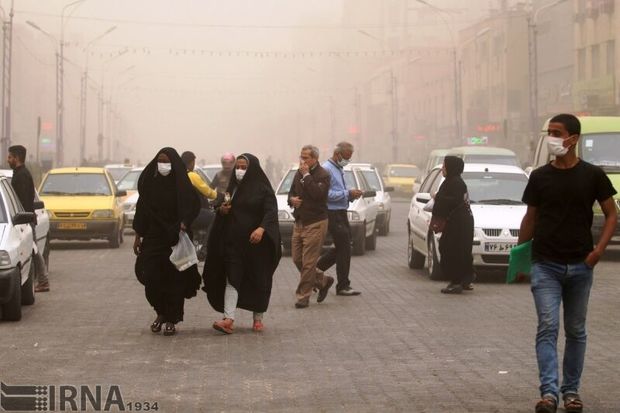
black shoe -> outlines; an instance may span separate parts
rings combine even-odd
[[[324,301],[327,296],[329,290],[333,284],[334,282],[334,278],[330,276],[325,276],[324,286],[321,288],[319,290],[317,298],[317,303],[320,303]]]
[[[304,298],[300,300],[298,300],[295,304],[295,308],[299,309],[306,308],[309,306],[309,298]]]
[[[441,290],[441,293],[448,294],[458,294],[462,293],[463,289],[463,286],[456,284],[449,284],[449,285]]]
[[[361,292],[354,289],[350,287],[346,287],[346,288],[339,290],[337,290],[336,294],[340,296],[356,296],[361,294]]]
[[[162,328],[162,325],[164,321],[163,317],[159,316],[158,316],[155,321],[151,324],[150,328],[153,333],[157,333],[161,332]]]
[[[169,322],[167,322],[164,327],[164,330],[163,335],[166,336],[171,336],[176,334],[176,329],[174,324]]]
[[[470,284],[464,284],[462,287],[464,291],[473,291],[474,289],[474,284],[472,283],[468,283]]]

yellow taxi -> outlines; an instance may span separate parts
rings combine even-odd
[[[396,194],[411,194],[416,180],[420,177],[421,173],[420,169],[416,165],[408,164],[388,164],[385,169],[383,179],[386,186],[394,188]]]
[[[39,190],[40,197],[50,214],[50,239],[75,240],[107,239],[112,248],[118,248],[123,241],[123,214],[120,200],[127,192],[118,190],[111,175],[103,168],[80,167],[54,169],[48,172],[41,184]]]

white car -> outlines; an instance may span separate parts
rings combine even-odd
[[[135,192],[124,200],[122,204],[122,208],[124,216],[124,229],[133,229],[133,222],[135,215],[136,206],[139,198],[139,193]]]
[[[375,202],[378,208],[376,223],[376,227],[379,235],[387,235],[390,229],[390,225],[392,208],[392,201],[389,192],[394,192],[394,187],[385,186],[380,174],[376,167],[368,163],[355,163],[350,164],[351,168],[358,169],[364,177],[370,189],[376,191]]]
[[[117,189],[120,191],[126,191],[129,196],[137,192],[138,184],[138,180],[141,174],[145,167],[138,167],[132,169],[125,174],[117,183]]]
[[[108,164],[103,167],[109,172],[113,179],[115,183],[118,183],[127,173],[133,169],[133,165],[119,164]]]
[[[218,163],[216,164],[209,164],[199,167],[199,169],[209,178],[209,182],[210,184],[213,180],[216,174],[222,169],[222,165]]]
[[[35,300],[34,287],[35,278],[33,260],[33,235],[31,224],[34,220],[34,213],[25,212],[14,191],[9,180],[5,177],[0,177],[0,305],[3,320],[12,321],[20,321],[22,313],[21,305],[33,305]]]
[[[35,188],[35,200],[34,207],[37,221],[36,225],[37,247],[42,254],[44,258],[46,266],[49,268],[49,264],[50,246],[49,242],[50,219],[50,215],[43,202],[39,197],[38,191]],[[11,179],[13,175],[13,170],[9,169],[4,170],[0,170],[0,176],[4,176]]]
[[[363,255],[366,250],[374,250],[376,246],[376,223],[378,207],[374,200],[376,193],[369,185],[359,169],[348,166],[344,168],[345,181],[348,189],[359,189],[364,191],[364,196],[349,203],[347,214],[351,230],[353,255]],[[294,176],[297,172],[297,166],[291,168],[281,181],[276,191],[278,206],[278,214],[283,250],[285,254],[289,254],[291,249],[291,242],[294,219],[292,215],[293,210],[288,204],[288,195]],[[326,244],[331,244],[332,240],[327,234]]]
[[[472,212],[474,217],[474,231],[473,248],[474,268],[505,269],[508,264],[510,249],[516,245],[518,239],[520,224],[528,206],[520,201],[528,179],[525,172],[517,166],[489,164],[465,164],[464,172],[462,176],[468,188]],[[432,279],[443,279],[439,266],[439,256],[438,241],[441,234],[433,234],[429,227],[432,213],[423,210],[424,206],[430,201],[431,195],[436,193],[444,179],[441,173],[441,166],[436,166],[429,173],[424,180],[418,193],[412,197],[408,218],[408,266],[413,269],[424,268],[425,260]]]

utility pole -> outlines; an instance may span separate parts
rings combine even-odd
[[[358,152],[358,156],[360,159],[363,158],[362,150],[363,146],[363,137],[361,123],[362,122],[361,115],[361,94],[358,87],[356,87],[354,92],[355,126],[357,130],[357,137],[358,139],[356,151]]]
[[[398,97],[397,80],[392,67],[390,70],[390,85],[392,121],[391,120],[392,149],[392,157],[391,162],[398,162],[398,116]]]
[[[2,60],[3,64],[2,75],[2,91],[1,95],[2,105],[2,119],[1,144],[2,156],[4,157],[11,145],[11,95],[12,55],[12,34],[14,10],[14,3],[12,0],[8,21],[3,18],[2,26],[3,30],[3,53]],[[4,16],[4,9],[2,13]]]

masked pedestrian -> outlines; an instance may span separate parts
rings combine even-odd
[[[178,242],[180,231],[187,231],[200,211],[200,200],[188,177],[186,168],[176,150],[172,148],[162,148],[141,173],[138,183],[139,198],[137,203],[133,227],[135,231],[134,252],[138,256],[136,268],[139,278],[144,283],[146,298],[155,310],[157,316],[150,329],[155,333],[160,332],[164,324],[164,335],[174,335],[176,331],[175,325],[183,319],[185,299],[195,295],[200,285],[200,278],[196,265],[180,273],[169,259],[173,248]]]
[[[263,331],[263,313],[268,309],[271,293],[273,275],[278,265],[281,255],[281,243],[279,230],[277,201],[270,183],[255,156],[247,153],[236,158],[235,171],[231,178],[223,203],[216,208],[217,213],[210,233],[203,277],[205,290],[211,306],[217,311],[223,313],[223,319],[215,322],[212,326],[217,330],[227,334],[232,334],[236,308],[242,308],[253,312],[253,330]]]

